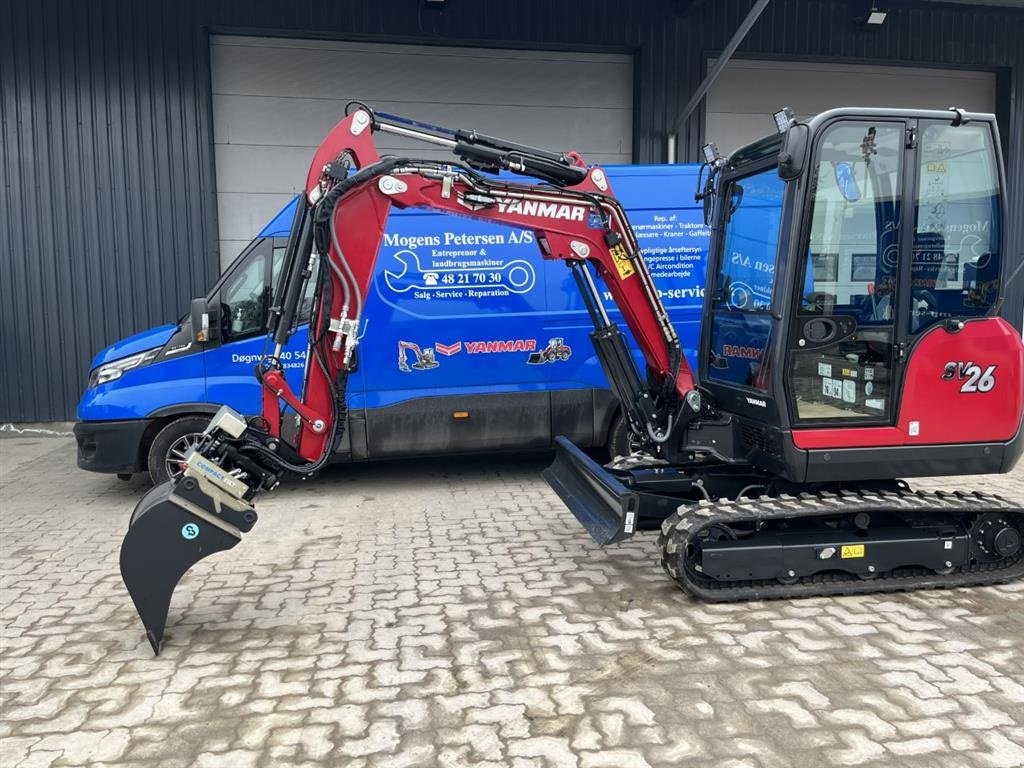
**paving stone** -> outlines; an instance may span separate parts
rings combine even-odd
[[[172,603],[163,655],[153,659],[117,572],[118,549],[131,508],[147,487],[76,470],[72,443],[57,438],[18,457],[20,439],[0,441],[6,468],[0,483],[0,766],[216,767],[345,765],[349,768],[513,768],[666,767],[805,768],[839,765],[915,768],[1019,768],[1024,762],[1024,586],[726,605],[702,605],[676,590],[660,573],[652,534],[603,550],[591,542],[538,476],[544,459],[479,457],[332,467],[314,483],[288,485],[259,500],[261,522],[235,550],[199,563],[183,580]],[[913,481],[921,488],[982,488],[1024,501],[1024,469],[1007,476]]]

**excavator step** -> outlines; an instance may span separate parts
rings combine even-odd
[[[705,601],[716,602],[906,591],[1003,583],[1024,576],[1024,510],[999,496],[982,493],[917,492],[902,490],[807,493],[684,505],[664,521],[659,539],[663,569],[682,589]],[[890,521],[888,526],[858,528],[841,524],[858,518]]]

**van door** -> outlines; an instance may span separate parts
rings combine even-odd
[[[531,233],[468,219],[418,211],[393,212],[383,240],[365,312],[368,322],[359,351],[359,364],[369,384],[364,396],[368,457],[436,452],[545,447],[552,441],[546,366],[533,362],[551,346],[542,326],[545,311],[542,262]]]
[[[615,194],[625,209],[649,270],[691,365],[696,363],[703,295],[704,264],[709,232],[703,221],[703,211],[693,200],[698,167],[694,165],[661,166],[608,166],[604,168]],[[547,278],[547,311],[544,337],[560,339],[573,353],[566,363],[548,368],[547,374],[551,390],[554,434],[568,436],[580,445],[602,445],[607,441],[610,422],[620,407],[596,355],[590,336],[593,327],[579,290],[564,261],[544,261]],[[647,364],[601,279],[594,278],[610,318],[621,326],[640,371]]]
[[[211,294],[219,293],[221,303],[222,321],[220,344],[208,345],[206,350],[207,400],[213,403],[226,404],[244,414],[253,415],[261,412],[261,396],[259,384],[254,375],[254,367],[265,351],[267,342],[266,317],[271,295],[270,282],[273,269],[274,245],[272,238],[260,238],[251,245],[242,258],[236,261],[222,277]]]

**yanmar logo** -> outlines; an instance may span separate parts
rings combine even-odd
[[[509,200],[499,199],[497,203],[500,212],[513,214],[583,222],[586,218],[587,210],[586,206],[541,202],[542,201],[513,199]]]
[[[536,339],[516,339],[514,340],[472,341],[464,341],[465,349],[468,354],[485,354],[511,352],[532,352],[536,350]]]
[[[744,398],[748,404],[763,408],[767,408],[767,404],[765,400],[749,397]]]

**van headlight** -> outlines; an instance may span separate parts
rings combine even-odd
[[[103,364],[92,370],[89,377],[88,389],[120,378],[124,372],[144,366],[153,360],[159,352],[159,347]]]

